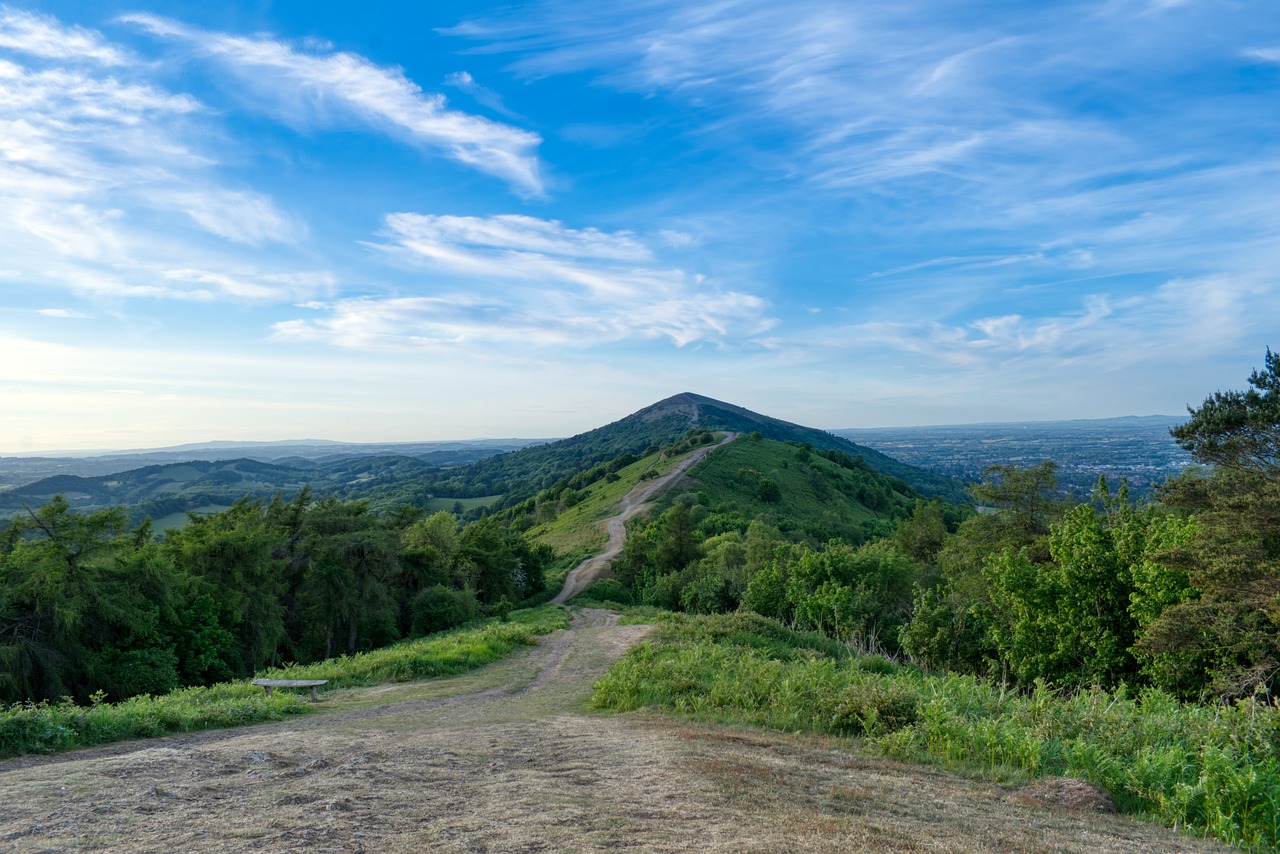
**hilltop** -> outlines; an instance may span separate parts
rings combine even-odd
[[[823,430],[802,426],[691,392],[684,392],[655,403],[612,423],[572,437],[495,456],[454,470],[447,481],[437,485],[441,495],[504,495],[508,503],[519,501],[551,486],[573,473],[627,454],[642,454],[648,449],[671,443],[690,430],[759,433],[763,438],[809,445],[816,449],[840,451],[859,458],[881,474],[900,479],[921,493],[954,501],[968,501],[960,482],[901,462],[879,452]]]
[[[245,495],[266,499],[277,494],[292,495],[308,484],[317,494],[331,494],[346,500],[367,499],[380,510],[406,504],[439,509],[461,499],[467,509],[480,506],[509,507],[597,465],[628,455],[641,455],[678,440],[690,430],[736,432],[848,454],[879,473],[900,480],[922,494],[957,502],[967,501],[960,482],[901,462],[880,452],[822,430],[791,423],[687,391],[652,404],[622,419],[569,438],[507,450],[524,439],[408,445],[345,445],[337,443],[214,443],[148,452],[152,465],[103,472],[101,467],[112,457],[96,457],[92,475],[62,473],[21,484],[0,493],[0,512],[12,512],[64,493],[73,506],[82,509],[124,505],[134,508],[134,516],[181,517],[187,510],[223,509]],[[120,456],[120,462],[140,460],[137,454]],[[204,455],[199,459],[177,459],[184,453]]]

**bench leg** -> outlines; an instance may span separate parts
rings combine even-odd
[[[272,696],[273,688],[270,686],[262,686],[264,690],[266,698],[270,698]]]
[[[310,698],[313,703],[318,701],[317,689],[314,685],[310,689]]]

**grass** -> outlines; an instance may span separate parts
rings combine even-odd
[[[190,522],[189,512],[201,515],[216,513],[229,509],[231,505],[211,504],[205,504],[188,511],[182,511],[169,514],[153,520],[153,529],[161,532],[172,529],[181,529],[187,526]]]
[[[797,633],[756,615],[735,614],[712,617],[664,616],[656,633],[629,653],[596,686],[592,704],[611,711],[650,708],[695,717],[789,730],[859,735],[871,749],[897,759],[927,763],[999,781],[1024,781],[1047,775],[1079,777],[1107,790],[1122,810],[1253,850],[1273,850],[1280,842],[1280,708],[1249,700],[1228,706],[1184,705],[1161,693],[1093,690],[1067,694],[1041,686],[1029,694],[1011,693],[969,676],[929,675],[875,656],[860,658],[821,636]]]
[[[555,519],[532,527],[525,533],[530,539],[548,545],[559,554],[570,553],[591,556],[602,550],[607,542],[607,534],[604,522],[617,512],[617,508],[623,497],[640,482],[640,474],[651,469],[661,475],[674,466],[687,455],[667,458],[655,453],[619,470],[617,480],[602,479],[586,488],[580,501],[557,515]]]
[[[273,721],[313,709],[298,695],[281,691],[267,699],[261,689],[242,681],[203,687],[190,687],[159,696],[142,695],[117,703],[104,703],[100,696],[89,706],[79,706],[68,698],[58,702],[22,703],[0,708],[0,757],[63,751],[124,740]],[[291,666],[263,671],[259,677],[289,679],[329,679],[328,688],[363,686],[458,674],[491,663],[523,645],[535,643],[537,636],[567,626],[568,614],[558,607],[547,606],[512,612],[508,623],[494,620],[360,654],[302,666]]]
[[[58,752],[131,739],[153,737],[173,733],[237,726],[276,720],[306,711],[307,705],[299,696],[280,692],[267,699],[260,688],[242,682],[181,689],[162,696],[141,695],[118,703],[95,702],[89,706],[79,706],[67,697],[58,702],[21,703],[0,709],[0,757]]]
[[[260,677],[278,679],[329,679],[326,689],[370,685],[454,675],[491,663],[521,646],[536,643],[537,636],[568,626],[568,614],[557,606],[542,606],[538,608],[512,612],[508,622],[488,620],[484,624],[441,633],[352,656],[343,656],[305,665],[294,665],[262,671]]]
[[[857,543],[867,530],[881,526],[896,511],[909,507],[908,498],[887,488],[887,481],[865,470],[847,470],[815,453],[807,453],[781,442],[742,437],[701,460],[688,474],[697,484],[669,492],[661,507],[667,506],[683,492],[693,492],[711,511],[737,513],[742,530],[752,518],[770,518],[783,532],[795,532],[822,542],[835,532]],[[766,482],[778,486],[778,501],[764,500],[759,491]],[[881,507],[877,512],[863,502],[862,498]]]

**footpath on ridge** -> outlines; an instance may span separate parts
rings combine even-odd
[[[457,677],[324,693],[314,715],[273,724],[140,741],[48,757],[0,762],[0,850],[22,852],[105,850],[116,852],[581,852],[585,851],[706,852],[1028,851],[1093,852],[1231,851],[1125,817],[1066,811],[1038,804],[1000,786],[870,757],[850,741],[690,722],[661,716],[597,714],[588,710],[592,686],[650,627],[620,625],[616,612],[578,608],[570,626],[494,664]],[[573,594],[621,549],[625,521],[710,450],[709,446],[624,499],[606,550],[571,573],[558,602]]]
[[[682,476],[709,452],[737,438],[739,433],[728,433],[718,443],[699,448],[660,477],[637,484],[621,500],[618,513],[607,520],[608,539],[605,548],[598,554],[584,560],[567,574],[562,591],[552,600],[553,604],[563,604],[583,590],[606,570],[621,552],[625,544],[627,521],[644,511],[650,501],[662,495]]]

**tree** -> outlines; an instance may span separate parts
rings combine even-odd
[[[1263,371],[1254,370],[1249,379],[1250,389],[1243,391],[1214,392],[1199,408],[1187,407],[1192,418],[1170,431],[1180,446],[1189,451],[1201,462],[1232,469],[1259,473],[1271,480],[1280,479],[1280,355],[1267,348]]]
[[[173,592],[178,585],[171,566],[151,540],[149,523],[131,532],[124,509],[114,508],[87,514],[76,514],[61,495],[45,506],[14,521],[15,536],[0,564],[0,702],[69,694],[81,700],[103,688],[116,699],[142,692],[165,691],[178,685],[177,659],[164,626],[173,624]]]

